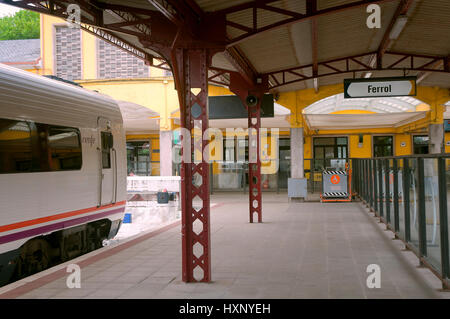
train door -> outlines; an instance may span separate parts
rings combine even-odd
[[[116,177],[117,179],[115,168],[117,164],[114,157],[115,153],[113,146],[113,135],[111,129],[111,125],[109,120],[103,118],[99,118],[98,123],[99,141],[99,145],[98,149],[99,153],[99,185],[99,205],[105,205],[113,203],[115,199],[115,183],[117,183]]]

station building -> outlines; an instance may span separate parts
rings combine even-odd
[[[262,175],[262,190],[280,191],[287,188],[287,179],[293,175],[307,178],[309,192],[320,190],[323,169],[332,165],[331,159],[364,158],[450,152],[450,126],[445,125],[450,116],[446,109],[450,104],[448,90],[431,86],[422,87],[420,82],[427,76],[418,77],[418,88],[416,97],[403,97],[344,99],[343,84],[327,85],[324,81],[320,87],[291,91],[274,92],[274,117],[262,119],[262,127],[268,129],[267,140],[261,143]],[[118,101],[124,114],[127,138],[128,172],[137,175],[179,175],[179,167],[170,160],[179,142],[175,131],[179,126],[179,103],[171,71],[145,65],[142,60],[87,32],[76,28],[70,28],[64,20],[41,14],[41,40],[3,41],[0,49],[2,62],[42,75],[49,75],[75,82],[87,89],[106,94]],[[211,190],[245,190],[248,185],[246,161],[239,154],[238,138],[227,136],[225,128],[247,128],[247,119],[210,120],[210,127],[221,129],[225,138],[220,148],[216,147],[211,172]],[[209,96],[233,95],[226,87],[209,85]],[[8,52],[24,52],[12,60]],[[248,137],[244,149],[248,154]]]

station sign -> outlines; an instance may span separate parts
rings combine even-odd
[[[344,79],[344,97],[347,98],[394,97],[403,96],[416,96],[417,92],[416,81],[417,77],[413,76],[407,77],[390,77],[378,78],[356,79]]]

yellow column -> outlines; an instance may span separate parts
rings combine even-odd
[[[97,79],[97,54],[96,37],[93,35],[84,31],[81,32],[82,54],[82,66],[83,74],[82,72],[83,79]]]

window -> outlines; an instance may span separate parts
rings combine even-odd
[[[428,154],[429,152],[429,137],[425,135],[423,136],[413,136],[413,144],[414,154]]]
[[[155,150],[151,150],[150,141],[135,141],[131,142],[127,142],[127,157],[128,175],[150,176],[152,172],[151,153],[152,151],[154,152]]]
[[[112,134],[109,132],[101,132],[101,136],[102,154],[102,166],[104,169],[107,168],[111,168],[111,158],[112,138]]]
[[[393,137],[391,136],[375,136],[373,137],[374,149],[374,157],[382,157],[393,156]]]
[[[243,163],[248,161],[248,136],[244,137],[236,137],[225,137],[223,141],[223,163]]]
[[[27,122],[14,120],[0,119],[0,173],[11,173],[30,172],[32,167],[32,154],[31,131],[30,127]]]
[[[77,170],[81,169],[82,163],[82,155],[79,130],[74,128],[37,123],[29,121],[21,121],[4,119],[0,119],[0,173],[41,172],[50,171]]]
[[[450,132],[450,120],[446,119],[444,121],[444,128],[445,132]]]
[[[232,138],[225,138],[224,149],[224,161],[227,162],[234,162],[236,161],[235,156],[235,141],[234,137]]]
[[[347,158],[348,154],[348,144],[347,137],[314,137],[314,170],[320,170],[331,166],[331,159],[343,159]]]
[[[48,126],[48,146],[51,156],[51,160],[50,167],[52,171],[61,170],[72,170],[81,169],[82,161],[79,133],[78,129],[58,126]]]

